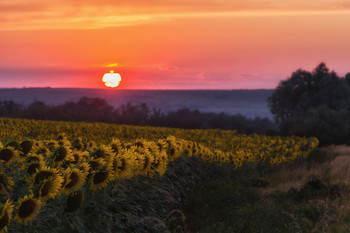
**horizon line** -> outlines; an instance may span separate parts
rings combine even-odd
[[[18,90],[31,89],[80,89],[99,90],[110,91],[114,90],[127,91],[226,91],[245,90],[247,91],[252,90],[274,90],[277,88],[247,88],[227,89],[204,89],[206,88],[200,89],[134,89],[114,88],[101,88],[81,87],[51,87],[47,86],[49,87],[0,87],[0,90],[9,90],[14,89]]]

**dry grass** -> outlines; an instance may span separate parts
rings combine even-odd
[[[301,165],[282,164],[277,170],[270,175],[269,180],[271,181],[271,185],[267,189],[262,190],[264,194],[268,194],[277,190],[285,192],[292,188],[299,188],[306,183],[311,175],[315,175],[320,177],[323,182],[330,184],[338,184],[342,186],[350,186],[350,147],[341,145],[339,146],[331,146],[321,149],[326,153],[329,158],[326,162],[320,163],[314,163],[309,166],[305,163]]]
[[[308,225],[310,227],[310,232],[320,233],[337,232],[341,233],[350,232],[349,228],[350,208],[350,196],[349,192],[350,188],[350,146],[330,146],[326,148],[322,148],[322,151],[327,153],[327,159],[321,163],[314,162],[308,165],[307,163],[283,164],[277,170],[273,172],[269,178],[271,184],[269,187],[262,190],[264,195],[268,195],[278,190],[286,193],[291,188],[300,189],[305,183],[309,181],[309,176],[314,175],[319,176],[324,183],[330,186],[335,185],[339,185],[340,189],[340,194],[336,199],[328,197],[310,200],[304,205],[307,206],[316,206],[322,213],[315,224],[306,218],[302,218],[302,220],[295,219],[294,223],[302,230],[302,225],[298,226],[300,223]],[[288,213],[293,217],[292,212]]]

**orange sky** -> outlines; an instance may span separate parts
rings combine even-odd
[[[76,87],[103,88],[102,75],[112,69],[121,74],[123,79],[119,88],[132,89],[240,89],[275,88],[279,81],[288,77],[294,71],[299,68],[311,70],[322,61],[341,76],[350,71],[350,2],[342,1],[266,0],[262,1],[254,0],[239,1],[227,0],[138,0],[128,1],[106,0],[87,0],[83,1],[69,0],[25,0],[0,0],[0,87]]]

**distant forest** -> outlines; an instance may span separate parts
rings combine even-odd
[[[275,131],[276,127],[275,123],[267,118],[262,118],[258,117],[250,119],[242,115],[232,115],[224,113],[210,113],[184,108],[165,113],[161,109],[155,108],[151,108],[144,103],[138,104],[127,103],[115,108],[107,103],[105,99],[97,98],[82,97],[76,102],[69,101],[59,105],[48,105],[40,101],[36,101],[26,107],[11,100],[0,101],[0,117],[7,117],[46,120],[65,121],[70,121],[99,122],[148,126],[157,126],[190,129],[233,129],[238,131],[238,133],[244,133],[271,134]]]
[[[158,108],[151,108],[144,103],[138,104],[127,103],[116,108],[108,104],[106,100],[99,98],[82,97],[76,102],[69,101],[59,105],[48,105],[40,101],[36,101],[27,106],[22,105],[10,100],[0,101],[0,117],[8,117],[47,120],[69,121],[99,122],[147,126],[155,126],[192,129],[230,129],[235,130],[239,133],[290,136],[288,135],[307,136],[314,136],[318,138],[321,145],[340,144],[350,145],[350,72],[341,78],[335,71],[330,71],[325,63],[321,63],[311,71],[299,69],[294,72],[286,80],[282,80],[267,101],[270,110],[274,117],[274,121],[259,117],[252,119],[239,114],[235,115],[224,113],[203,112],[186,108],[182,108],[175,111],[166,112]]]

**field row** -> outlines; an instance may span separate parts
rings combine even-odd
[[[169,163],[182,156],[195,156],[211,162],[229,163],[234,167],[240,166],[245,162],[254,162],[265,161],[271,164],[276,164],[289,161],[301,156],[307,156],[318,144],[317,138],[277,137],[238,135],[231,131],[207,130],[187,130],[160,128],[123,126],[100,124],[72,123],[1,119],[1,138],[3,142],[0,146],[0,196],[2,205],[0,215],[0,232],[6,230],[8,226],[17,229],[19,225],[26,224],[34,218],[40,210],[55,200],[63,200],[64,211],[69,212],[77,211],[83,203],[84,196],[92,192],[103,189],[116,180],[145,175],[151,177],[164,174]],[[59,132],[57,137],[53,138],[53,134]],[[177,136],[169,136],[170,132]]]

